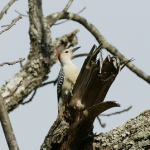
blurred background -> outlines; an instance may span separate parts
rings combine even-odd
[[[149,43],[150,35],[150,1],[142,0],[144,1],[136,0],[124,0],[120,1],[116,0],[94,1],[88,0],[75,0],[72,4],[68,11],[70,12],[77,13],[85,7],[87,8],[80,14],[96,27],[106,39],[110,43],[116,47],[119,51],[129,59],[134,57],[135,61],[133,63],[145,73],[150,75],[150,41]],[[53,124],[57,116],[57,98],[56,87],[51,84],[38,89],[33,101],[25,105],[21,105],[9,114],[16,138],[19,146],[21,150],[34,150],[39,149],[52,124]],[[105,112],[106,114],[122,110],[132,105],[134,107],[129,111],[121,114],[108,117],[101,117],[102,123],[106,123],[106,127],[103,129],[95,119],[94,128],[94,132],[97,133],[109,131],[115,127],[122,125],[128,120],[137,116],[145,110],[150,108],[150,85],[133,73],[127,68],[125,67],[115,80],[108,93],[104,101],[114,100],[121,104],[121,108],[113,108]],[[30,43],[28,31],[29,29],[29,17],[24,17],[20,20],[9,30],[0,35],[0,63],[18,60],[18,58],[27,58],[30,47]],[[82,46],[75,54],[85,53],[89,52],[94,43],[98,46],[98,43],[94,37],[80,24],[72,21],[67,22],[59,25],[52,26],[51,31],[51,36],[52,40],[63,35],[71,32],[77,28],[81,31],[77,34],[78,38],[78,46]],[[27,14],[28,8],[28,2],[24,0],[25,1],[16,1],[10,8],[6,14],[5,14],[0,22],[0,27],[0,31],[4,29],[1,26],[4,25],[10,24],[12,20],[19,15],[14,11],[16,10],[23,14]],[[45,0],[43,3],[43,11],[45,17],[53,13],[62,11],[68,2],[68,0],[58,1],[60,0]],[[0,67],[0,87],[7,81],[11,79],[20,69],[20,64],[16,64],[12,66],[6,66]],[[57,78],[60,67],[59,62],[52,67],[48,82]],[[8,150],[8,148],[3,131],[0,125],[0,150]],[[80,70],[86,57],[81,57],[73,60]],[[1,1],[0,12],[9,1],[9,0]],[[103,50],[103,57],[106,57],[109,53],[105,50]],[[27,100],[30,98],[33,93],[32,93],[25,99]]]

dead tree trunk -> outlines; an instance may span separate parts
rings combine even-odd
[[[118,58],[112,57],[108,55],[104,62],[96,60],[97,55],[101,49],[100,45],[96,50],[94,45],[84,63],[81,71],[78,77],[77,82],[73,90],[73,97],[69,96],[66,97],[66,101],[65,106],[62,107],[55,122],[52,126],[49,132],[46,137],[44,142],[41,147],[41,150],[57,149],[68,150],[75,150],[84,149],[86,145],[87,139],[90,143],[89,148],[92,147],[93,139],[94,136],[93,131],[93,123],[96,117],[101,113],[110,108],[115,107],[121,106],[113,101],[103,102],[106,95],[111,85],[115,79],[121,68],[121,64]],[[99,59],[102,60],[102,58]],[[101,69],[101,74],[100,72]]]

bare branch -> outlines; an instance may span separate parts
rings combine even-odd
[[[29,15],[26,15],[22,14],[16,10],[14,11],[16,12],[20,15],[25,17],[29,17]]]
[[[1,12],[0,16],[0,20],[1,20],[4,14],[4,13],[8,12],[7,11],[10,7],[16,0],[11,0],[4,8]]]
[[[8,114],[4,103],[3,101],[3,97],[1,96],[1,92],[0,94],[0,119],[1,123],[5,136],[8,146],[10,150],[19,150],[19,147],[16,140],[13,130]]]
[[[71,59],[78,58],[76,57],[88,56],[88,53],[85,53],[81,54],[73,55]]]
[[[20,62],[20,66],[22,69],[23,64],[22,66],[22,62]]]
[[[10,29],[11,27],[15,25],[17,21],[21,19],[22,17],[19,15],[16,19],[15,18],[9,26],[8,24],[8,27],[0,32],[0,34],[1,34],[6,31]]]
[[[106,124],[104,123],[102,124],[101,120],[98,115],[97,118],[99,122],[100,126],[101,124],[101,127],[105,128],[103,127],[106,127]]]
[[[62,12],[59,12],[55,14],[55,15],[51,17],[51,21],[49,22],[49,26],[52,26],[55,22],[63,17],[71,5],[73,1],[74,0],[69,0],[68,4],[66,6],[63,10]]]
[[[85,10],[87,8],[85,7],[76,14],[79,14]]]
[[[58,23],[53,24],[55,25],[59,25],[69,21],[70,20],[66,20]]]
[[[66,6],[62,12],[63,13],[61,17],[64,15],[64,12],[65,14],[71,5],[73,1],[74,0],[69,0],[68,4]]]
[[[130,60],[122,62],[120,63],[125,64],[121,67],[121,71],[129,62],[135,61],[134,60],[132,57]]]
[[[104,48],[112,54],[112,55],[117,56],[118,56],[119,59],[123,61],[128,61],[128,59],[117,50],[113,45],[109,44],[103,36],[95,26],[90,23],[84,18],[76,14],[70,13],[66,12],[68,13],[65,13],[61,19],[66,19],[75,21],[81,24],[95,37],[97,41],[103,45],[102,48]],[[130,63],[127,64],[127,66],[130,70],[136,74],[141,78],[147,82],[150,83],[150,76],[145,73],[134,65],[134,64],[130,62]],[[57,16],[58,14],[59,13],[54,13],[54,14],[47,16],[47,20],[51,20],[52,17],[54,20],[54,16]],[[51,26],[51,23],[50,24]]]
[[[68,21],[69,21],[68,18],[67,20],[57,23],[53,24],[55,25],[59,25]],[[87,8],[85,6],[82,10],[77,13],[78,14],[79,14]]]
[[[24,58],[19,58],[19,60],[18,61],[10,62],[5,62],[1,64],[0,63],[0,67],[6,64],[9,65],[13,65],[20,62],[20,63],[24,61],[26,59]]]
[[[121,111],[116,112],[108,114],[101,114],[98,116],[109,116],[118,114],[128,111],[133,107],[131,106],[128,107],[128,108]]]
[[[35,89],[33,94],[29,100],[25,102],[22,102],[21,105],[24,105],[32,101],[37,91],[37,89]]]
[[[55,80],[48,82],[44,83],[39,87],[47,86],[45,85],[52,84],[53,82],[54,86],[55,86],[57,82],[58,78],[56,78]]]

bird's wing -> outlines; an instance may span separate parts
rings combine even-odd
[[[57,92],[58,102],[59,104],[59,99],[61,94],[62,86],[62,85],[64,81],[65,74],[63,68],[61,67],[58,77],[57,86]]]

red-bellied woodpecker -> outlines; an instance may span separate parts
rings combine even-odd
[[[61,64],[61,68],[58,76],[57,87],[58,104],[58,109],[59,111],[62,106],[63,106],[64,102],[64,96],[68,95],[70,91],[71,95],[72,94],[72,90],[78,76],[79,72],[77,67],[72,63],[71,58],[72,54],[78,49],[81,47],[77,47],[73,49],[69,49],[63,50],[60,54],[59,52],[58,58]]]

